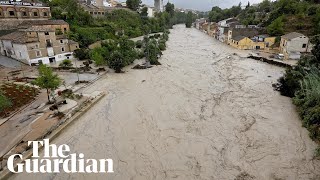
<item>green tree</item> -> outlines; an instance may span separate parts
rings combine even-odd
[[[141,10],[140,15],[143,17],[148,17],[148,7],[143,7]]]
[[[128,8],[134,11],[137,11],[139,8],[142,2],[141,0],[127,0],[126,3]]]
[[[0,89],[0,112],[2,112],[7,108],[12,106],[12,103],[9,98],[6,97]]]
[[[278,18],[271,23],[267,28],[268,34],[270,34],[272,36],[280,36],[284,34],[284,24],[282,20],[284,18],[280,17]]]
[[[49,67],[45,65],[40,65],[38,69],[39,73],[39,75],[37,79],[33,81],[33,85],[34,84],[38,86],[43,89],[46,89],[47,93],[48,100],[49,104],[51,102],[50,99],[49,93],[50,89],[52,91],[58,88],[61,84],[61,80],[58,76],[58,75],[53,73],[53,70]]]
[[[121,52],[117,51],[114,51],[111,55],[109,60],[108,63],[109,67],[115,70],[116,73],[120,73],[122,72],[122,68],[125,67],[125,63],[124,58]]]
[[[188,12],[186,22],[186,26],[187,28],[191,28],[193,21],[193,13],[192,12]]]
[[[74,56],[80,60],[85,60],[90,58],[89,55],[89,50],[85,48],[80,48],[82,49],[76,49],[74,52]]]
[[[153,65],[161,65],[158,60],[161,55],[162,54],[158,44],[156,40],[153,39],[149,41],[148,42],[146,46],[145,52],[147,60]]]
[[[165,11],[170,14],[170,15],[172,18],[175,14],[175,8],[174,4],[170,3],[171,2],[168,2],[165,7]]]
[[[71,67],[73,65],[71,61],[71,60],[66,59],[62,61],[59,65],[59,66],[64,68]]]

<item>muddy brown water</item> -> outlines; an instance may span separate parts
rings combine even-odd
[[[109,94],[51,143],[69,145],[73,153],[84,153],[87,158],[110,158],[114,160],[115,174],[49,174],[33,175],[21,174],[12,176],[12,179],[100,179],[129,180],[196,179],[206,180],[213,179],[234,179],[238,178],[263,180],[274,179],[293,180],[320,179],[320,161],[314,159],[313,155],[316,145],[308,136],[306,129],[302,128],[300,120],[290,99],[280,96],[278,92],[273,91],[272,85],[283,73],[284,69],[245,58],[247,51],[238,51],[213,39],[195,29],[187,29],[182,26],[176,26],[171,32],[168,47],[160,62],[164,65],[145,70],[132,70],[128,68],[126,74],[110,74],[86,89],[82,93],[92,93],[96,91],[104,91]]]

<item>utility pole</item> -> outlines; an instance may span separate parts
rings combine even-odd
[[[76,72],[77,72],[78,83],[80,83],[79,72],[77,64],[77,60],[79,59],[75,59]]]

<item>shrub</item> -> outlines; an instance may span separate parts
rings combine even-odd
[[[67,68],[72,66],[73,65],[71,61],[72,60],[65,59],[67,60],[63,60],[59,65],[60,67]]]
[[[142,49],[143,43],[141,40],[139,40],[134,44],[136,44],[136,48],[140,49],[141,47]]]
[[[159,49],[162,51],[166,50],[166,46],[165,43],[159,43]]]

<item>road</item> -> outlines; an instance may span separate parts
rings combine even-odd
[[[128,68],[126,74],[111,74],[99,80],[92,86],[85,89],[83,93],[91,93],[97,91],[104,91],[109,94],[51,143],[58,144],[67,144],[71,147],[72,153],[84,153],[87,158],[103,159],[110,158],[114,159],[115,174],[41,174],[33,175],[21,174],[13,176],[12,179],[81,179],[148,180],[177,179],[181,180],[196,179],[206,180],[213,179],[285,179],[320,179],[320,161],[313,158],[316,144],[309,139],[307,130],[301,127],[301,122],[289,98],[283,97],[273,90],[272,85],[283,73],[284,69],[245,58],[246,51],[238,51],[211,38],[195,29],[187,29],[182,26],[176,26],[171,32],[168,47],[161,59],[162,66],[154,67],[147,70],[132,70]]]

